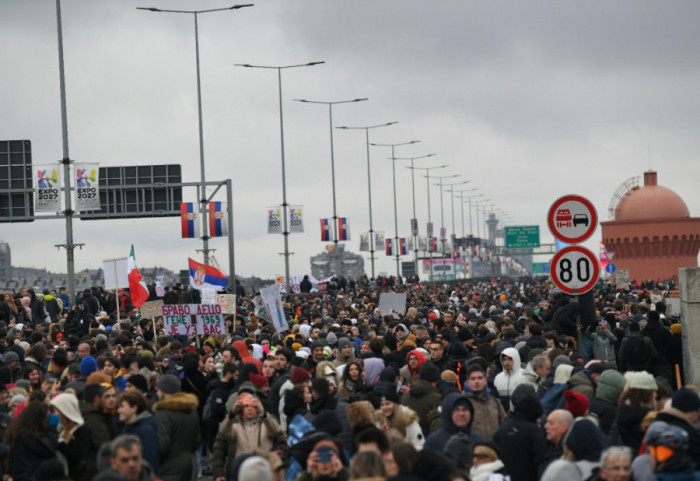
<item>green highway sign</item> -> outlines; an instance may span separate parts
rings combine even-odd
[[[540,247],[540,241],[539,228],[538,224],[533,226],[505,226],[505,247],[508,249],[531,248]]]
[[[549,274],[550,272],[550,263],[548,262],[538,262],[536,263],[532,263],[532,274]]]

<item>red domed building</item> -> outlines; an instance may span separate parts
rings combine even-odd
[[[657,184],[657,172],[651,170],[644,172],[644,186],[638,186],[635,178],[627,181],[617,190],[610,205],[610,222],[601,222],[603,242],[608,253],[614,253],[612,261],[618,269],[629,269],[629,278],[639,282],[651,279],[669,279],[678,275],[678,269],[682,267],[698,267],[697,255],[700,250],[700,218],[692,218],[683,199],[673,191]]]

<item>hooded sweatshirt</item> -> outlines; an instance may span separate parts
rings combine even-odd
[[[495,377],[494,384],[503,403],[509,400],[511,394],[515,387],[523,381],[523,372],[519,352],[514,348],[505,348],[500,356],[502,366],[503,364],[503,356],[507,356],[513,359],[513,367],[508,371],[504,370]]]
[[[482,437],[477,433],[471,430],[471,427],[474,415],[474,410],[472,405],[468,398],[461,393],[452,393],[445,396],[441,406],[441,410],[442,428],[429,435],[425,446],[438,453],[442,453],[451,436],[459,432],[464,432],[470,435],[472,445],[484,441]],[[468,408],[470,412],[470,419],[466,427],[460,428],[455,425],[452,419],[452,413],[458,404],[465,404]]]

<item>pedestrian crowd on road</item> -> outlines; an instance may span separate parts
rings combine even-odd
[[[64,288],[38,293],[29,288],[4,293],[0,302],[0,468],[4,479],[16,481],[72,480],[189,481],[206,475],[217,481],[401,481],[700,480],[700,398],[696,387],[684,383],[681,316],[668,310],[665,298],[674,282],[650,281],[623,289],[602,282],[591,292],[574,298],[552,288],[547,278],[464,280],[446,284],[389,278],[363,279],[334,279],[323,291],[282,294],[290,330],[277,332],[254,294],[237,289],[236,313],[226,317],[227,333],[210,336],[168,336],[161,318],[145,319],[133,310],[127,290],[114,295],[95,286],[70,299]],[[167,304],[192,304],[192,292],[175,285],[161,299]],[[405,294],[405,309],[379,310],[381,296]]]

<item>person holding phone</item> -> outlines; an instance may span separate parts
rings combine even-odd
[[[329,440],[318,441],[307,460],[307,470],[297,478],[297,481],[313,481],[322,477],[324,481],[345,481],[349,480],[350,474],[348,469],[344,467],[340,460],[338,447],[335,443]]]

